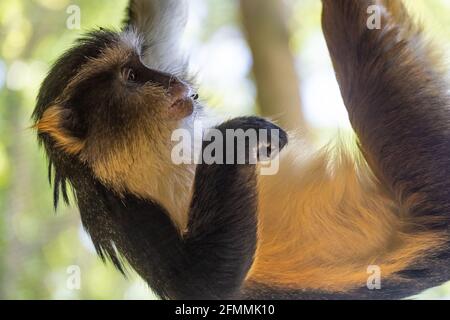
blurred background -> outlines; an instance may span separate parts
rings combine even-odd
[[[131,272],[126,280],[110,265],[105,265],[97,258],[90,241],[81,227],[77,211],[73,208],[61,206],[56,215],[52,207],[52,193],[47,181],[46,161],[30,128],[30,118],[39,86],[52,62],[71,45],[72,41],[87,30],[98,27],[119,28],[128,0],[11,0],[0,2],[0,299],[154,299],[148,287]],[[229,117],[257,113],[271,117],[287,128],[296,128],[309,134],[312,140],[318,143],[325,141],[340,131],[350,130],[346,112],[342,103],[320,27],[320,0],[191,0],[190,17],[184,43],[185,49],[191,57],[191,70],[198,75],[201,97],[219,113]],[[407,4],[424,24],[430,35],[444,45],[450,41],[450,0],[406,0]],[[450,284],[424,293],[419,298],[450,298]],[[80,274],[79,283],[73,281],[74,272]],[[76,19],[79,13],[79,29]],[[450,57],[450,51],[444,55]]]

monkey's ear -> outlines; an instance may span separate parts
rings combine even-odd
[[[55,142],[56,146],[68,154],[73,155],[79,154],[83,149],[86,141],[73,135],[68,125],[72,116],[72,111],[59,105],[54,105],[47,108],[40,120],[34,126],[37,130],[39,134],[48,134]]]

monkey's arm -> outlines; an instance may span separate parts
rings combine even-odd
[[[180,49],[180,39],[187,21],[188,11],[188,5],[186,0],[130,0],[127,17],[125,25],[135,27],[144,39],[144,49],[143,60],[149,67],[160,70],[169,71],[176,74],[183,70],[183,66],[185,62]]]
[[[257,218],[256,165],[211,165],[201,164],[197,168],[187,233],[181,237],[163,209],[156,204],[130,196],[119,198],[102,186],[98,192],[88,192],[103,201],[94,207],[89,201],[79,204],[84,224],[101,254],[112,257],[120,268],[114,247],[120,252],[160,297],[174,299],[220,299],[237,297],[253,260],[256,243]],[[225,134],[226,129],[251,128],[260,129],[273,129],[278,128],[268,122],[255,118],[238,118],[223,124],[218,128]],[[286,135],[281,131],[280,147],[286,143]],[[78,190],[87,190],[84,185]]]
[[[349,113],[352,124],[358,136],[362,150],[376,175],[390,190],[395,198],[421,226],[417,229],[434,230],[447,230],[450,208],[450,104],[448,93],[448,86],[433,54],[433,48],[429,46],[399,0],[370,1],[366,0],[323,0],[323,28],[345,104]],[[381,29],[370,30],[367,26],[369,16],[367,8],[376,3],[381,4]]]

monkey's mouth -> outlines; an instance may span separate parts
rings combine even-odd
[[[169,111],[170,117],[174,120],[180,120],[189,116],[193,113],[194,109],[194,103],[191,97],[187,97],[185,98],[179,99],[177,100],[170,106]]]
[[[169,88],[169,92],[171,97],[172,103],[169,109],[169,117],[173,120],[180,120],[185,118],[189,116],[193,113],[194,109],[194,102],[198,97],[197,95],[193,95],[189,87],[182,82],[178,82]]]

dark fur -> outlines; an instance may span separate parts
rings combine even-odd
[[[37,104],[32,116],[35,122],[40,119],[47,108],[57,99],[69,82],[76,74],[80,66],[86,63],[89,58],[96,58],[100,56],[103,50],[113,43],[118,41],[118,35],[113,32],[102,29],[90,33],[77,41],[73,48],[69,50],[62,56],[58,60],[54,65],[41,86],[37,100]],[[48,135],[39,135],[39,142],[44,144],[49,161],[49,181],[53,181],[54,193],[54,202],[55,210],[58,204],[60,191],[65,202],[68,203],[67,186],[68,173],[74,162],[77,162],[79,166],[83,166],[76,157],[66,155],[58,150],[55,150],[53,142]],[[84,134],[83,128],[72,128],[74,134],[79,136]],[[52,171],[54,164],[54,178],[52,179],[53,174]]]
[[[449,87],[442,75],[440,67],[432,57],[433,51],[424,37],[402,8],[402,20],[396,20],[388,13],[383,14],[382,30],[369,30],[366,26],[367,14],[365,9],[376,1],[323,0],[323,28],[345,104],[349,113],[353,127],[359,138],[361,149],[376,175],[396,200],[406,208],[416,223],[409,232],[433,231],[448,236],[450,213],[450,98],[448,92]],[[356,291],[350,296],[364,298],[399,298],[416,294],[425,289],[441,284],[450,278],[449,262],[450,252],[447,244],[437,252],[431,253],[427,259],[401,274],[412,282],[402,283],[387,281],[379,292]]]
[[[120,199],[99,183],[91,174],[86,174],[86,169],[81,169],[71,180],[74,184],[83,223],[91,236],[100,254],[112,258],[118,268],[122,268],[113,245],[161,298],[184,299],[198,299],[205,298],[214,299],[235,297],[251,264],[256,244],[256,197],[255,188],[256,178],[254,166],[222,165],[202,165],[196,170],[195,191],[192,202],[188,232],[182,239],[163,208],[154,203],[138,199],[131,195],[126,195],[124,199]]]
[[[142,200],[131,194],[119,197],[96,179],[90,168],[75,157],[59,152],[47,135],[39,135],[49,156],[50,168],[54,167],[54,198],[57,205],[60,189],[67,203],[67,181],[73,187],[83,224],[90,235],[99,254],[104,259],[109,259],[123,272],[122,256],[140,274],[162,299],[223,299],[227,298],[290,299],[360,299],[403,298],[440,284],[449,278],[449,251],[446,246],[402,273],[409,281],[383,280],[383,290],[356,289],[350,292],[339,293],[311,292],[269,287],[263,284],[249,283],[243,288],[244,280],[252,263],[256,245],[256,168],[251,165],[198,165],[197,170],[187,232],[181,237],[163,208],[150,200]],[[423,40],[419,33],[407,34],[399,41],[396,36],[406,27],[394,22],[388,15],[384,17],[382,30],[367,30],[366,25],[366,7],[374,1],[324,0],[323,22],[324,30],[342,93],[354,128],[360,140],[361,148],[372,168],[389,193],[402,204],[418,223],[409,232],[433,231],[443,234],[448,233],[450,204],[450,116],[448,86],[426,52],[416,47]],[[119,40],[114,32],[101,30],[92,33],[84,38],[58,61],[42,85],[33,119],[37,122],[88,58],[97,58],[105,48]],[[218,128],[275,128],[272,124],[257,118],[239,118],[223,124]],[[83,136],[85,128],[76,126],[71,128],[75,135]],[[287,138],[283,135],[283,146]]]
[[[127,194],[122,198],[116,195],[98,181],[89,168],[76,159],[61,159],[57,153],[49,153],[56,170],[55,191],[61,185],[65,191],[65,182],[69,181],[74,189],[83,224],[91,236],[98,253],[104,259],[109,258],[119,270],[123,271],[123,264],[120,257],[123,256],[161,298],[182,299],[213,299],[236,298],[252,261],[256,245],[256,169],[254,165],[200,165],[197,169],[188,230],[182,239],[170,220],[165,210],[155,203]],[[222,124],[219,130],[243,128],[270,129],[278,128],[264,120],[256,118],[238,118]],[[44,140],[45,145],[52,151],[51,142]],[[286,136],[282,134],[282,146],[287,143]]]

